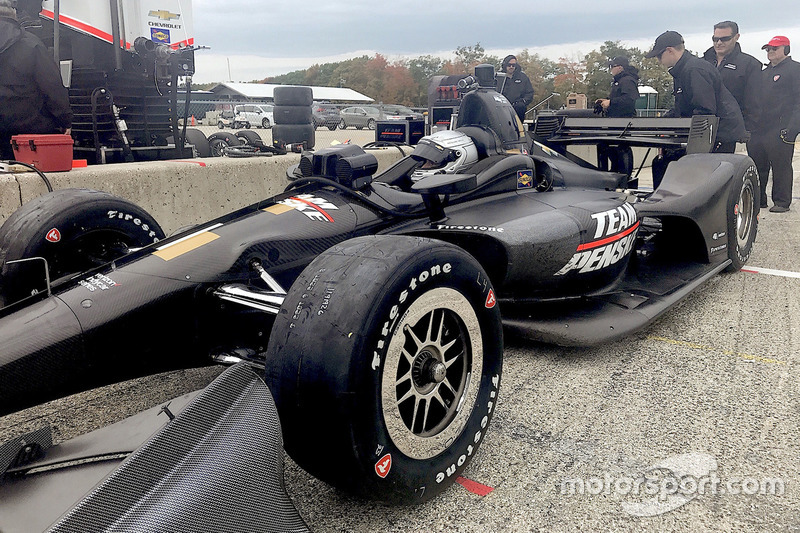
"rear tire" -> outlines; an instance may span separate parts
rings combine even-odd
[[[273,327],[266,356],[265,378],[278,405],[287,451],[301,467],[333,486],[386,502],[407,503],[427,501],[451,485],[475,454],[493,414],[502,368],[502,325],[489,280],[478,262],[461,248],[440,241],[404,236],[371,236],[349,240],[319,255],[302,273],[290,289]]]
[[[45,289],[44,274],[41,262],[28,262],[8,265],[8,261],[41,256],[47,260],[51,280],[85,271],[125,255],[132,248],[145,246],[163,239],[164,232],[154,218],[140,207],[129,201],[104,192],[86,189],[60,189],[39,197],[27,203],[12,214],[0,228],[0,307],[20,298]]]
[[[758,226],[758,216],[760,209],[760,191],[756,167],[751,159],[747,158],[738,165],[730,187],[727,209],[728,235],[728,255],[732,263],[725,269],[732,272],[740,270],[746,263],[750,256],[753,244],[756,238]]]

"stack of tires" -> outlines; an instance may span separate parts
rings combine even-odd
[[[315,141],[315,127],[313,122],[312,111],[313,96],[311,87],[291,86],[275,87],[273,94],[274,104],[273,112],[275,124],[272,130],[273,147],[283,148],[287,145],[305,144],[305,148],[310,149],[314,147]]]

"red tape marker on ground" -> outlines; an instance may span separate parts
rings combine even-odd
[[[469,479],[462,476],[458,476],[455,481],[461,485],[466,489],[471,492],[480,496],[485,496],[492,492],[495,489]]]

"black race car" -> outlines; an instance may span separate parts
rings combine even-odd
[[[75,520],[97,515],[97,504],[112,521],[159,480],[171,479],[160,498],[188,498],[172,465],[186,463],[186,456],[164,450],[191,449],[209,433],[253,433],[251,416],[232,416],[254,393],[269,411],[268,394],[244,374],[260,373],[276,403],[287,451],[307,471],[338,487],[386,501],[426,501],[454,481],[475,454],[490,423],[501,380],[504,332],[571,346],[609,341],[641,328],[715,274],[740,268],[747,260],[756,235],[760,201],[755,167],[747,156],[707,154],[713,142],[714,119],[586,119],[545,115],[526,133],[508,101],[494,90],[494,72],[478,67],[474,90],[464,95],[455,128],[424,137],[412,154],[377,176],[375,158],[357,146],[344,145],[303,154],[286,192],[166,239],[153,218],[131,203],[97,191],[65,190],[46,195],[22,207],[0,229],[2,272],[0,323],[0,409],[6,413],[84,388],[167,369],[216,362],[235,363],[235,386],[205,393],[201,404],[215,412],[212,425],[196,413],[165,413],[157,442],[127,459],[128,472],[117,473],[110,492],[127,495],[111,510],[95,492],[64,519]],[[656,191],[634,189],[629,147],[684,148],[689,154],[669,164]],[[32,470],[25,457],[34,453],[18,443],[10,448],[6,478],[19,488]],[[611,165],[580,160],[569,147],[593,144],[604,159],[615,153]],[[192,464],[210,465],[221,452],[213,447]],[[150,476],[144,485],[129,482],[144,472]],[[233,452],[248,457],[248,440]],[[243,459],[238,468],[250,471],[252,463]]]

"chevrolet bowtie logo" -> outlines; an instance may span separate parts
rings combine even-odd
[[[175,14],[170,12],[166,10],[151,10],[148,15],[151,17],[156,17],[162,20],[170,20],[179,18],[181,14]]]

